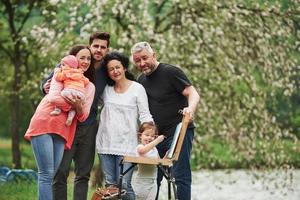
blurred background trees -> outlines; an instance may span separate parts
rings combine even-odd
[[[223,167],[231,167],[224,161],[230,158],[241,167],[300,167],[300,159],[291,162],[300,151],[298,139],[300,135],[299,50],[300,5],[298,0],[271,0],[267,1],[255,0],[234,0],[222,1],[200,0],[163,0],[143,1],[99,0],[69,1],[64,0],[36,1],[1,1],[0,8],[1,12],[0,25],[1,31],[0,52],[3,74],[0,79],[0,114],[1,118],[0,137],[12,137],[14,151],[18,151],[18,137],[23,137],[35,108],[42,97],[39,91],[39,82],[49,72],[72,45],[79,43],[87,44],[90,33],[94,31],[106,31],[112,34],[111,48],[129,55],[131,46],[137,41],[149,41],[157,53],[159,61],[173,64],[180,67],[186,72],[201,95],[201,100],[195,121],[197,128],[193,149],[193,165],[195,169],[206,167],[214,168]],[[13,162],[16,166],[21,167],[20,157],[16,156]],[[208,167],[202,163],[210,163]]]

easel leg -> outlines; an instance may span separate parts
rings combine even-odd
[[[169,200],[171,199],[171,185],[172,183],[172,187],[174,195],[175,200],[178,200],[177,191],[175,179],[172,174],[171,169],[172,169],[171,167],[167,169],[168,175],[168,192]]]
[[[171,188],[172,190],[173,188],[174,196],[175,200],[178,200],[176,184],[175,179],[173,176],[171,170],[172,172],[172,167],[168,167],[165,169],[162,165],[158,165],[159,171],[160,169],[163,174],[163,175],[166,179],[168,183],[167,182],[168,186],[168,200],[171,200],[172,195],[171,194]],[[172,184],[172,188],[171,187]]]
[[[175,178],[174,177],[170,177],[173,188],[173,189],[175,200],[178,200],[177,191],[176,187]]]
[[[130,170],[134,170],[133,169],[136,165],[136,163],[131,164],[131,166],[124,171],[124,168],[123,159],[122,159],[119,165],[120,165],[120,169],[119,184],[119,190],[118,199],[121,200],[122,198],[122,184],[123,178]],[[126,192],[127,194],[127,191]]]
[[[169,179],[168,182],[168,200],[171,200],[171,183]]]

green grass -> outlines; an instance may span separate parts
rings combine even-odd
[[[201,169],[233,169],[250,168],[253,164],[262,166],[265,164],[266,156],[268,156],[272,153],[276,155],[283,155],[274,160],[279,166],[288,164],[296,168],[300,168],[300,141],[295,145],[289,140],[280,140],[273,144],[270,144],[263,152],[261,149],[264,141],[257,141],[257,153],[253,159],[254,160],[246,160],[238,150],[233,145],[229,145],[226,141],[219,138],[211,138],[207,137],[202,139],[199,143],[193,145],[192,167],[194,170]],[[18,183],[6,183],[0,185],[0,200],[28,200],[37,199],[37,183],[20,182]],[[11,168],[11,150],[10,139],[6,139],[0,138],[0,166],[6,166]],[[36,166],[32,150],[29,143],[23,142],[21,145],[22,160],[23,168],[27,168],[36,170]],[[71,172],[68,182],[68,199],[72,199],[73,185],[74,174]],[[96,188],[89,187],[88,199],[90,199]],[[93,171],[92,178],[95,176]],[[98,163],[96,158],[95,163]]]
[[[9,183],[1,184],[0,187],[0,200],[30,200],[37,199],[37,190],[36,183],[20,182],[18,183]]]
[[[20,182],[0,183],[0,200],[30,200],[37,199],[37,182],[32,182],[22,181]],[[0,167],[4,166],[12,168],[11,140],[6,138],[0,138]],[[24,141],[20,145],[22,157],[22,167],[25,169],[32,169],[38,171],[36,166],[34,157],[30,143]],[[68,199],[73,199],[73,183],[74,175],[71,170],[68,180]],[[95,190],[95,187],[89,187],[88,199],[91,199],[92,195]],[[96,159],[94,163],[98,163]],[[92,176],[94,176],[94,172],[92,172]]]
[[[34,157],[30,143],[23,141],[25,142],[21,142],[20,147],[22,164],[22,168],[26,169],[24,168],[32,169],[36,170],[35,158]],[[0,153],[1,157],[0,162],[0,166],[5,166],[11,168],[12,166],[12,159],[11,144],[11,140],[6,138],[0,138]]]
[[[276,155],[283,155],[281,160],[280,156],[278,158],[276,161],[279,165],[283,163],[291,165],[297,168],[300,168],[300,144],[299,140],[295,146],[291,140],[282,140],[276,141],[277,143],[273,143],[268,145],[268,149],[263,152],[260,146],[265,144],[264,141],[257,141],[257,152],[253,160],[247,161],[237,149],[233,145],[229,145],[224,139],[216,138],[204,137],[198,144],[194,144],[193,148],[192,163],[192,167],[194,170],[199,169],[221,169],[228,168],[232,169],[249,168],[249,161],[251,165],[251,163],[255,162],[259,165],[262,164],[263,165],[268,154],[276,152]],[[11,150],[11,144],[10,139],[4,138],[0,138],[0,166],[6,166],[11,168],[12,163]],[[36,170],[36,166],[35,161],[31,147],[30,143],[26,142],[22,142],[20,146],[21,150],[22,158],[22,167]]]
[[[0,200],[30,200],[37,199],[37,183],[35,182],[31,182],[31,183],[24,181],[24,182],[0,184]],[[69,185],[68,183],[68,199],[72,199],[73,185],[71,182]],[[88,198],[86,199],[91,199],[92,195],[95,190],[96,189],[90,187],[89,189]]]
[[[193,153],[191,161],[192,163],[192,167],[194,170],[201,169],[232,169],[249,168],[249,164],[255,163],[258,165],[263,165],[265,162],[266,156],[268,156],[268,151],[271,153],[276,152],[277,155],[283,155],[282,158],[278,157],[276,161],[279,165],[285,163],[293,166],[296,168],[300,168],[300,144],[299,140],[295,146],[290,140],[280,140],[275,144],[269,145],[269,149],[265,152],[261,151],[260,145],[263,145],[263,141],[257,142],[257,153],[254,159],[250,160],[246,160],[238,150],[234,146],[230,145],[224,140],[219,138],[204,137],[198,144],[194,144],[193,149]],[[0,166],[12,167],[11,146],[10,139],[4,138],[0,138]],[[22,167],[36,170],[36,166],[35,161],[31,147],[30,143],[23,141],[20,146],[21,147],[22,161]],[[95,160],[98,161],[97,157]]]

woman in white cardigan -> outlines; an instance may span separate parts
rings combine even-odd
[[[106,187],[117,185],[119,180],[119,164],[124,155],[135,155],[137,143],[137,131],[140,123],[154,121],[149,111],[147,95],[143,86],[135,81],[133,75],[128,71],[129,59],[121,53],[115,52],[111,52],[104,57],[101,65],[105,70],[109,78],[108,83],[104,90],[102,97],[104,106],[101,112],[99,128],[96,138],[96,147],[105,177]],[[124,183],[123,187],[127,190],[127,192],[123,199],[135,200],[135,195],[131,185],[132,174],[133,169],[124,176]],[[124,164],[124,170],[130,166],[130,164]]]

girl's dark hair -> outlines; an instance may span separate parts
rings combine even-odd
[[[85,45],[76,45],[72,47],[69,52],[69,55],[73,55],[76,56],[79,51],[83,49],[88,49],[91,55],[91,62],[89,68],[84,72],[84,76],[88,78],[90,82],[92,82],[95,86],[95,75],[94,60],[91,52],[89,47]]]
[[[158,130],[155,124],[153,124],[155,123],[151,121],[149,122],[145,122],[140,125],[138,132],[138,139],[140,143],[140,138],[142,134],[145,130],[150,129],[154,130],[155,134],[155,136],[158,136]]]
[[[126,70],[125,73],[125,77],[130,80],[135,81],[135,78],[133,74],[129,72],[129,58],[122,54],[118,52],[114,51],[109,53],[104,56],[102,61],[101,64],[101,69],[102,67],[105,71],[108,79],[107,82],[108,85],[112,86],[116,83],[108,76],[108,71],[107,67],[108,63],[112,60],[118,60]]]
[[[146,122],[142,123],[140,127],[138,133],[139,131],[139,136],[141,136],[144,131],[148,129],[153,129],[155,133],[156,137],[158,135],[158,131],[157,128],[153,122]]]

